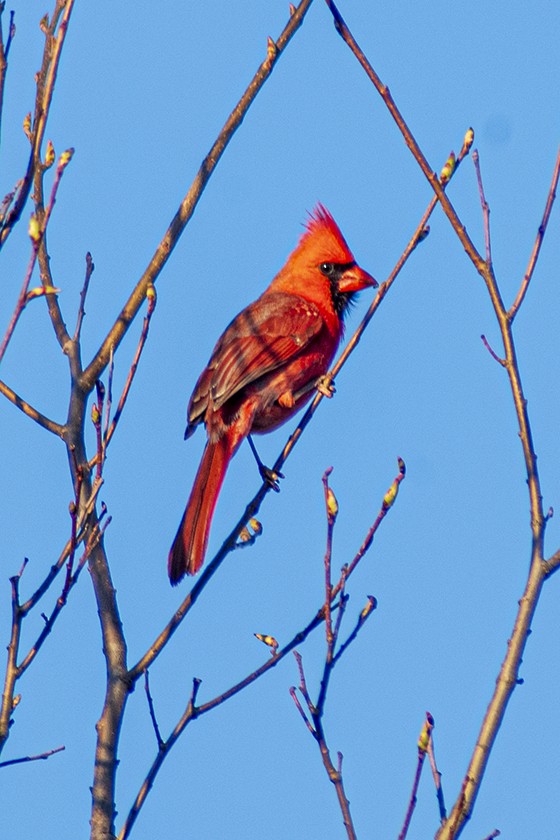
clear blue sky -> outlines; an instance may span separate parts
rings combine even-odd
[[[268,495],[260,514],[264,533],[253,548],[230,556],[150,674],[162,733],[171,730],[187,701],[193,675],[202,679],[199,701],[212,698],[262,663],[268,654],[252,634],[265,631],[286,642],[316,612],[322,597],[325,526],[321,475],[331,465],[340,511],[335,537],[335,566],[352,559],[403,456],[409,469],[398,500],[350,588],[348,630],[369,593],[378,597],[379,609],[335,671],[324,720],[329,746],[344,753],[345,782],[359,838],[396,838],[403,818],[416,761],[416,742],[426,709],[434,715],[436,753],[449,806],[458,792],[512,627],[530,556],[529,506],[516,423],[505,374],[482,346],[481,332],[500,353],[499,337],[487,293],[442,214],[435,212],[430,232],[385,300],[361,344],[288,463],[280,495]],[[185,234],[158,282],[158,304],[148,344],[121,426],[110,448],[102,494],[113,520],[105,539],[133,663],[185,596],[168,585],[165,560],[203,447],[203,432],[183,443],[186,402],[216,339],[233,315],[262,291],[295,244],[307,212],[320,199],[334,214],[360,263],[381,281],[390,272],[432,195],[379,98],[336,33],[325,5],[317,0],[225,154]],[[53,272],[67,324],[73,327],[88,249],[96,264],[83,331],[84,358],[95,352],[150,257],[222,124],[287,19],[288,2],[108,4],[83,0],[73,12],[48,131],[58,153],[73,145],[77,152],[64,177],[48,235]],[[515,298],[541,217],[559,140],[558,7],[554,4],[341,3],[341,10],[437,171],[473,125],[491,211],[495,267],[505,301]],[[191,727],[167,761],[132,836],[245,840],[344,837],[334,791],[287,691],[299,678],[290,657],[258,684]],[[9,840],[86,837],[95,731],[104,691],[104,669],[91,582],[84,574],[54,633],[20,687],[23,697],[4,759],[66,745],[64,754],[2,772],[0,822]],[[497,827],[508,840],[556,837],[560,726],[559,577],[546,586],[521,671],[525,683],[515,692],[465,838],[480,840]],[[7,645],[10,615],[9,577],[30,557],[21,590],[28,594],[54,561],[69,534],[68,506],[72,493],[63,446],[4,401],[2,412],[0,641]],[[560,507],[558,461],[559,372],[558,207],[530,291],[515,327],[546,506]],[[27,308],[3,364],[2,378],[39,409],[61,422],[65,417],[69,374],[40,300]],[[6,194],[22,174],[29,148],[20,125],[32,106],[43,41],[38,22],[48,5],[14,0],[17,31],[10,58],[2,132],[0,194]],[[124,817],[156,750],[145,698],[140,686],[129,701],[121,746],[117,808]],[[260,483],[248,449],[232,465],[218,507],[209,550],[217,549]],[[6,328],[27,263],[29,248],[24,223],[2,253],[2,324]],[[484,244],[474,168],[467,160],[449,193],[479,248]],[[431,777],[424,775],[410,840],[434,836],[439,821]],[[301,649],[310,686],[317,690],[325,640],[321,630]],[[139,322],[118,352],[115,388],[122,386],[137,340]],[[260,441],[263,459],[272,463],[291,429],[287,427]],[[548,555],[560,546],[560,524],[552,518],[547,534]],[[364,292],[347,328],[356,325],[372,294]],[[28,645],[42,626],[38,615],[25,627]]]

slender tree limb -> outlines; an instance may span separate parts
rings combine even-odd
[[[5,3],[0,6],[0,128],[3,111],[3,106],[5,82],[8,63],[8,57],[12,41],[15,34],[14,11],[10,11],[10,15],[8,27],[8,36],[5,45],[2,28],[2,15],[5,9]]]
[[[483,215],[486,258],[486,263],[490,269],[492,266],[490,224],[490,208],[486,199],[482,178],[478,150],[474,150],[472,154],[472,159],[474,164],[479,192],[480,201]]]
[[[38,296],[42,292],[50,298],[55,300],[55,294],[58,290],[54,288],[49,267],[47,276],[43,273],[43,289],[30,294],[29,287],[33,271],[38,257],[40,261],[45,260],[46,250],[45,240],[47,227],[53,210],[62,175],[71,158],[73,149],[62,154],[58,162],[48,204],[45,210],[42,206],[42,180],[45,169],[51,164],[41,164],[36,167],[36,189],[35,193],[36,213],[31,220],[29,228],[29,233],[32,245],[32,250],[27,269],[14,311],[0,347],[0,361],[2,360],[20,317],[30,299]]]
[[[5,383],[0,380],[0,393],[4,396],[14,405],[27,416],[43,428],[59,437],[63,438],[64,434],[64,426],[52,420],[44,415],[28,403],[22,398]]]
[[[243,514],[211,562],[206,565],[202,573],[164,629],[146,652],[131,670],[131,677],[134,681],[155,661],[224,559],[235,547],[238,535],[249,520],[256,516],[266,495],[270,490],[270,485],[265,481],[246,507]],[[366,328],[408,260],[420,242],[426,238],[428,232],[427,223],[439,200],[435,196],[429,204],[410,240],[386,281],[381,283],[375,297],[362,320],[348,342],[327,378],[331,380],[336,377],[356,348]],[[274,463],[272,471],[278,474],[307,427],[324,397],[322,393],[318,391]],[[469,138],[469,142],[465,142],[457,163],[460,163],[468,153],[473,141]],[[375,526],[369,538],[372,539],[377,526]]]
[[[75,0],[56,0],[51,22],[42,26],[45,36],[45,45],[41,70],[37,75],[37,92],[33,125],[30,134],[31,150],[28,165],[16,199],[0,230],[0,248],[1,248],[20,217],[29,195],[34,179],[36,168],[40,163],[41,149],[52,100],[60,59],[70,18]]]
[[[547,560],[543,562],[543,570],[546,577],[549,577],[560,568],[560,548]]]
[[[256,516],[266,495],[270,490],[270,484],[264,481],[257,493],[249,503],[241,517],[211,562],[207,564],[202,573],[166,626],[145,653],[130,671],[131,680],[135,681],[154,662],[168,642],[226,556],[235,548],[238,535],[249,520]],[[381,283],[375,297],[362,320],[351,337],[329,375],[330,380],[337,376],[357,346],[366,328],[408,260],[420,242],[425,239],[429,231],[427,223],[439,200],[435,196],[430,202],[410,240],[385,282]],[[322,393],[318,391],[305,412],[300,422],[281,451],[272,469],[277,474],[281,473],[284,464],[306,428],[324,397]],[[472,144],[472,132],[468,132],[457,162],[457,166],[468,153]],[[386,511],[373,526],[360,551],[365,553]],[[358,556],[352,561],[351,568],[355,566],[359,560]],[[451,176],[457,171],[456,166]]]
[[[202,164],[195,178],[146,269],[95,356],[84,372],[80,383],[82,388],[89,393],[109,362],[111,352],[115,352],[143,302],[149,285],[155,283],[190,219],[215,168],[233,136],[260,90],[271,74],[278,60],[304,19],[312,0],[302,0],[297,7],[292,7],[290,19],[277,41],[268,38],[267,55],[241,98],[228,118],[222,130]]]
[[[148,337],[150,323],[156,306],[157,299],[154,285],[148,285],[147,296],[148,306],[141,333],[134,357],[129,370],[125,384],[114,415],[109,424],[109,418],[110,406],[112,398],[112,373],[110,377],[110,386],[108,390],[106,413],[106,426],[102,433],[102,439],[98,448],[98,453],[90,462],[90,468],[96,464],[98,468],[105,458],[106,450],[115,432],[130,392],[135,375],[137,371],[140,359]],[[101,425],[99,427],[101,434]]]
[[[333,16],[336,30],[355,56],[380,95],[399,129],[407,146],[413,155],[436,195],[445,213],[450,220],[467,254],[481,275],[486,279],[487,269],[485,261],[481,256],[463,226],[445,192],[444,187],[437,175],[430,167],[414,136],[399,110],[390,93],[388,87],[384,85],[353,36],[333,0],[326,0],[327,5]]]
[[[542,502],[535,450],[511,327],[511,318],[505,309],[492,267],[479,254],[421,151],[386,87],[382,83],[353,37],[332,0],[325,0],[335,19],[335,26],[356,57],[381,96],[424,174],[438,198],[455,232],[476,269],[485,282],[500,328],[505,349],[504,365],[509,377],[527,474],[533,541],[530,574],[519,608],[514,629],[487,713],[459,796],[446,824],[438,833],[438,840],[450,840],[459,836],[473,809],[490,753],[509,700],[517,681],[517,675],[526,640],[545,576],[543,569],[543,545],[545,520],[542,509]],[[556,180],[554,176],[553,181],[554,189],[548,192],[552,203]]]
[[[26,763],[41,760],[46,760],[51,756],[65,750],[65,746],[59,746],[59,747],[49,750],[40,754],[23,757],[0,762],[0,768],[22,763]]]
[[[81,332],[84,316],[85,318],[85,304],[90,282],[95,266],[90,252],[86,252],[86,269],[84,283],[80,295],[80,301],[78,313],[75,330],[73,337],[73,343],[79,343],[81,336]]]
[[[533,275],[536,266],[556,195],[560,173],[560,149],[559,149],[556,160],[550,186],[542,219],[538,229],[537,234],[527,269],[524,276],[517,296],[508,313],[509,321],[513,321],[523,302]]]
[[[418,789],[425,758],[428,752],[429,745],[431,738],[431,733],[434,725],[432,716],[427,711],[425,721],[418,741],[417,760],[417,764],[411,792],[403,825],[397,840],[405,840],[409,830],[413,814],[416,806]]]
[[[79,464],[87,464],[83,434],[86,398],[97,382],[136,315],[149,289],[161,271],[191,216],[208,180],[227,145],[261,87],[269,76],[279,56],[303,20],[312,0],[302,0],[298,8],[293,10],[290,20],[276,44],[269,38],[266,58],[220,134],[178,210],[155,254],[93,360],[84,372],[80,370],[79,349],[72,343],[69,352],[73,381],[68,426],[68,445],[74,445]],[[99,612],[107,670],[107,687],[102,713],[97,725],[97,740],[92,799],[91,840],[107,840],[114,835],[116,770],[118,764],[117,753],[121,726],[128,696],[135,683],[127,666],[127,647],[121,623],[115,591],[111,579],[102,541],[92,553],[89,565]],[[95,511],[91,517],[91,527],[95,527]]]
[[[435,785],[439,811],[440,821],[443,825],[447,818],[447,814],[441,780],[442,773],[438,769],[435,757],[433,730],[432,728],[427,749],[427,752]]]
[[[252,684],[278,665],[283,659],[299,645],[319,626],[325,621],[326,608],[324,603],[315,615],[302,630],[298,631],[290,641],[280,649],[274,647],[274,654],[262,665],[236,684],[207,702],[196,707],[192,698],[180,720],[174,728],[171,737],[161,744],[156,757],[141,787],[122,829],[118,836],[118,840],[126,840],[162,765],[171,748],[192,721],[210,712]],[[131,684],[135,683],[163,648],[158,639],[143,658],[128,672]],[[176,615],[163,632],[162,636],[167,640],[177,627],[180,620]],[[342,587],[342,582],[347,580],[350,573],[344,568],[340,581],[331,591],[332,599],[336,598]],[[370,598],[366,607],[362,612],[361,625],[366,620],[367,614],[372,611],[373,605]],[[343,598],[330,605],[331,612],[340,609],[343,605]],[[188,597],[182,604],[180,609],[190,602]],[[200,681],[195,679],[197,692]],[[387,493],[381,506],[386,505]],[[364,557],[367,548],[359,556]],[[336,630],[341,626],[337,620]],[[338,660],[335,654],[333,664]]]

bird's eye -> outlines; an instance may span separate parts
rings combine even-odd
[[[332,277],[335,271],[335,265],[329,262],[325,262],[320,264],[319,268],[322,273],[328,277]]]

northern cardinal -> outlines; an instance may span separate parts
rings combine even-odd
[[[318,205],[307,221],[306,229],[284,266],[261,296],[235,317],[218,341],[207,365],[198,380],[188,406],[188,423],[184,438],[189,437],[200,423],[205,423],[208,439],[187,505],[168,557],[168,570],[171,584],[176,585],[185,574],[194,575],[203,564],[214,510],[228,465],[244,438],[253,433],[264,433],[274,429],[294,415],[308,400],[328,370],[343,334],[343,318],[356,292],[378,283],[359,267],[332,216],[322,205]]]

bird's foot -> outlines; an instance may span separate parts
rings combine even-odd
[[[336,393],[336,389],[330,375],[326,373],[324,376],[320,377],[317,381],[315,385],[317,391],[325,397],[330,399]]]
[[[274,492],[280,492],[279,479],[283,479],[284,475],[260,463],[259,466],[259,471],[262,478]]]

